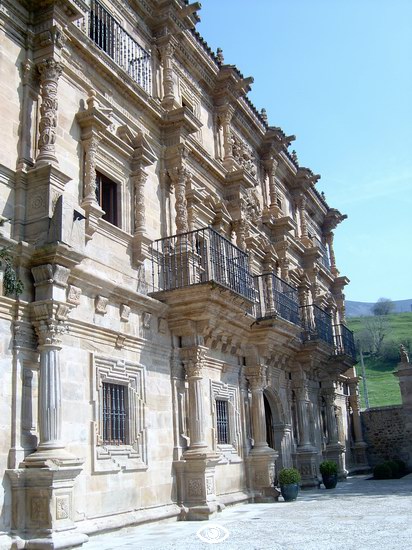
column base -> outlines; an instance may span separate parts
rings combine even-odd
[[[304,447],[298,447],[295,457],[296,459],[297,468],[301,475],[301,482],[300,484],[302,488],[306,488],[319,487],[320,483],[317,472],[317,451],[312,447],[306,446]]]
[[[274,486],[274,482],[276,474],[275,469],[275,463],[278,456],[278,452],[268,447],[260,449],[253,449],[246,461],[248,472],[248,477],[250,485],[250,489],[254,494],[254,502],[272,502],[277,501],[279,493]]]
[[[80,474],[82,461],[73,457],[66,452],[66,458],[56,456],[56,451],[65,451],[55,449],[48,451],[39,451],[28,457],[21,465],[25,467],[6,471],[11,482],[12,494],[12,532],[16,539],[16,549],[19,540],[24,541],[24,548],[42,549],[67,548],[81,546],[89,538],[77,530],[74,520],[73,488],[76,477]]]
[[[184,453],[182,460],[174,462],[174,468],[177,474],[178,496],[178,500],[181,510],[180,519],[189,521],[208,520],[224,508],[223,504],[219,503],[216,495],[215,478],[215,467],[221,457],[218,454],[206,451],[189,450]]]
[[[338,479],[343,480],[347,478],[348,472],[346,468],[345,459],[345,446],[340,443],[333,444],[327,445],[325,450],[323,454],[326,460],[331,460],[335,461],[338,465],[339,470],[338,471]]]

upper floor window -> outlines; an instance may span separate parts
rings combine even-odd
[[[118,190],[118,185],[107,177],[96,171],[96,199],[102,209],[106,213],[101,217],[113,225],[118,226],[118,202],[117,198]]]

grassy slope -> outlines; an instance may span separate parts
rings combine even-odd
[[[370,357],[364,359],[367,385],[369,400],[369,406],[372,407],[400,404],[401,402],[398,380],[393,374],[397,366],[397,362],[387,362]],[[402,313],[388,316],[389,326],[387,341],[403,341],[412,340],[412,313]],[[354,331],[356,341],[356,334],[362,331],[363,327],[363,323],[362,318],[350,318],[348,321],[349,328]],[[361,393],[362,406],[365,407],[363,392],[363,385],[361,381],[360,387]],[[358,374],[361,375],[361,367],[359,362],[357,368]]]

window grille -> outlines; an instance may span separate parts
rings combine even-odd
[[[126,386],[108,383],[103,383],[103,405],[102,409],[103,419],[103,440],[104,444],[115,445],[122,445],[127,444],[127,405],[126,400],[127,390]]]
[[[228,402],[224,400],[216,400],[216,412],[217,434],[217,438],[218,444],[229,444],[229,429],[228,406]]]

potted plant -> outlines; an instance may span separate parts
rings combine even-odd
[[[320,472],[322,476],[322,480],[324,485],[326,489],[332,489],[336,487],[338,479],[338,466],[336,462],[330,460],[326,460],[320,464]]]
[[[299,490],[299,483],[301,480],[301,476],[298,470],[294,468],[284,468],[280,470],[278,478],[282,496],[286,502],[294,501],[297,498]]]

